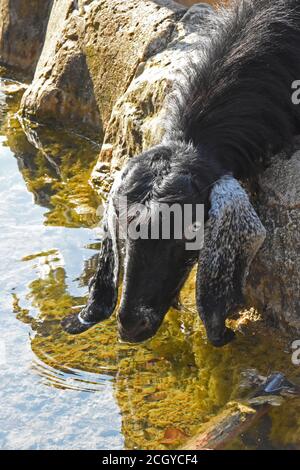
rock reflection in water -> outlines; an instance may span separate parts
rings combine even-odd
[[[49,209],[45,216],[45,225],[72,227],[88,227],[97,223],[96,209],[100,201],[87,181],[89,177],[99,151],[99,145],[74,134],[68,134],[61,130],[50,130],[46,127],[32,124],[14,114],[8,116],[5,128],[8,145],[17,159],[19,169],[22,174],[28,189],[34,196],[35,203]]]

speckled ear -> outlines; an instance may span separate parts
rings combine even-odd
[[[89,288],[90,290],[88,303],[84,311],[81,315],[82,319],[87,321],[98,322],[110,317],[116,306],[118,294],[119,270],[119,250],[117,234],[117,224],[118,218],[114,206],[113,201],[111,196],[105,217],[104,228],[105,235],[99,257],[99,264],[97,270],[90,283]]]
[[[210,198],[211,206],[207,223],[206,222],[204,245],[200,253],[197,277],[197,284],[196,293],[198,310],[206,328],[209,340],[216,346],[222,346],[233,339],[234,333],[224,326],[226,318],[237,311],[244,303],[243,291],[251,262],[265,239],[266,231],[249,200],[246,192],[233,177],[225,176],[214,185]]]

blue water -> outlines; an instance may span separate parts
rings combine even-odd
[[[29,293],[28,287],[34,279],[46,277],[53,266],[64,268],[68,292],[73,296],[81,296],[87,293],[86,286],[81,287],[78,279],[84,268],[84,264],[95,252],[88,246],[96,241],[93,230],[86,228],[70,228],[45,225],[45,214],[49,211],[35,203],[33,195],[28,191],[14,154],[10,149],[5,135],[0,135],[0,313],[0,449],[117,449],[123,447],[120,412],[114,397],[111,377],[105,374],[90,374],[79,371],[60,372],[47,366],[32,353],[30,337],[33,333],[31,327],[19,321],[13,312],[13,298],[22,299],[22,308],[30,308],[30,316],[38,315],[38,311],[27,297]],[[51,251],[55,249],[55,256],[50,263],[45,263],[45,257],[41,256],[27,262],[21,261],[25,257]],[[6,94],[0,91],[0,102],[3,118],[6,114]],[[98,393],[86,393],[87,389]],[[63,387],[57,387],[60,383]]]

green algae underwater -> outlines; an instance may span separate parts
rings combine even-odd
[[[100,201],[87,181],[99,153],[99,144],[65,131],[32,124],[21,119],[16,114],[22,93],[13,81],[1,79],[0,84],[0,133],[1,137],[0,164],[3,174],[0,178],[0,207],[6,205],[0,212],[5,225],[1,240],[1,255],[7,258],[1,273],[4,295],[4,304],[1,310],[5,327],[0,327],[0,341],[8,335],[13,349],[18,351],[18,358],[13,353],[6,369],[2,368],[0,417],[4,423],[0,437],[0,448],[176,449],[189,437],[194,435],[202,424],[218,414],[227,403],[245,393],[240,386],[244,371],[255,369],[263,375],[282,370],[290,380],[299,380],[299,368],[292,364],[289,343],[262,322],[258,315],[252,312],[232,324],[238,329],[236,341],[221,349],[215,349],[208,342],[195,310],[193,272],[182,293],[183,310],[171,310],[158,333],[152,340],[140,345],[127,345],[118,340],[115,316],[78,337],[67,336],[60,327],[60,319],[85,303],[89,280],[97,265],[97,255],[101,242],[94,228],[98,225],[97,208]],[[288,400],[280,407],[276,407],[253,428],[230,445],[230,449],[292,449],[300,446],[300,399]],[[20,193],[18,200],[8,196],[14,189],[13,185],[5,185],[9,173]],[[8,401],[11,407],[9,417],[4,408]],[[21,235],[11,228],[13,224],[20,227]],[[27,424],[21,424],[23,415]]]

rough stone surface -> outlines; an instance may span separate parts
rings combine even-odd
[[[21,70],[27,75],[32,77],[43,46],[45,34],[50,8],[52,4],[52,0],[0,0],[0,63]]]
[[[108,123],[114,103],[127,89],[140,63],[144,62],[167,46],[177,21],[186,12],[183,7],[169,0],[146,0],[142,2],[138,0],[104,0],[73,2],[68,0],[55,0],[50,17],[44,49],[32,84],[25,95],[22,104],[23,113],[42,122],[53,121],[87,132],[93,131],[99,135]]]
[[[75,18],[80,15],[72,0],[54,0],[48,24],[44,48],[37,66],[34,78],[32,83],[23,97],[21,108],[23,114],[40,122],[53,122],[88,133],[101,129],[100,117],[94,93],[93,85],[84,54],[78,43],[78,29]]]
[[[192,54],[196,44],[199,40],[199,32],[201,32],[201,22],[205,20],[207,8],[202,5],[195,5],[186,11],[176,24],[171,37],[165,48],[154,55],[147,61],[141,61],[129,86],[126,91],[117,101],[112,111],[110,120],[107,127],[103,147],[97,164],[91,178],[93,184],[100,189],[107,189],[107,172],[103,172],[103,162],[110,162],[111,173],[120,168],[128,158],[137,154],[149,147],[159,142],[163,134],[164,106],[165,100],[186,60],[187,53]]]
[[[300,300],[299,296],[300,286],[300,256],[299,252],[300,240],[300,149],[289,159],[284,159],[280,156],[276,158],[260,178],[257,200],[257,209],[261,220],[267,231],[267,237],[252,266],[248,281],[248,300],[250,305],[256,306],[263,315],[282,329],[296,335],[300,333]]]

